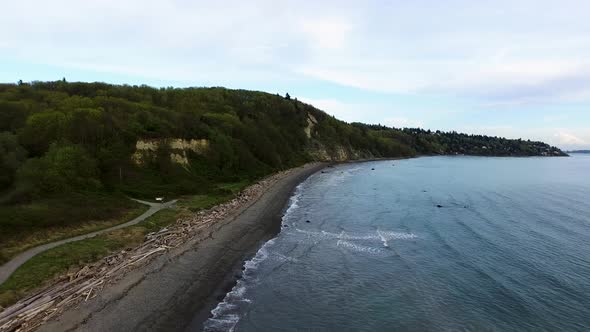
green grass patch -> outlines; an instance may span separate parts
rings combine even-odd
[[[233,197],[229,194],[220,194],[218,195],[197,195],[185,197],[181,198],[177,203],[179,207],[188,209],[193,212],[196,212],[200,210],[209,208],[221,203],[225,202]]]
[[[199,195],[185,196],[180,199],[177,204],[180,208],[185,208],[193,212],[196,212],[203,209],[207,209],[219,204],[225,203],[233,198],[242,190],[252,183],[248,180],[243,180],[238,182],[231,182],[218,184],[215,188],[214,193],[206,195]]]
[[[82,241],[69,243],[52,249],[36,256],[24,264],[5,282],[0,287],[0,306],[6,306],[15,302],[26,295],[28,291],[46,283],[54,277],[67,271],[72,267],[89,263],[107,255],[112,251],[121,247],[121,243],[117,241],[112,240],[105,236],[99,236]]]
[[[34,289],[40,286],[44,286],[54,278],[58,276],[100,259],[125,248],[132,248],[142,243],[148,233],[155,232],[176,222],[180,217],[188,215],[199,210],[209,208],[232,199],[236,194],[250,183],[246,181],[225,183],[217,186],[216,194],[187,196],[180,198],[175,208],[165,209],[160,211],[138,224],[110,232],[88,239],[63,245],[49,250],[34,257],[19,268],[15,272],[7,281],[0,286],[0,306],[9,306],[28,294]]]
[[[54,278],[67,272],[93,262],[125,248],[132,248],[140,244],[148,233],[153,232],[174,223],[183,212],[178,209],[166,209],[158,212],[144,221],[136,225],[106,233],[95,237],[62,245],[37,255],[17,269],[13,275],[4,283],[0,285],[0,306],[9,306],[25,296],[32,290],[40,286],[44,286]]]
[[[149,207],[130,200],[125,197],[117,196],[116,199],[101,197],[80,197],[61,200],[54,199],[36,202],[31,204],[15,206],[0,206],[0,265],[19,253],[35,246],[111,227],[128,221],[145,212]]]
[[[182,212],[177,209],[166,209],[158,212],[149,218],[139,224],[131,227],[134,228],[141,229],[144,235],[149,233],[158,231],[163,228],[172,224],[181,216]]]
[[[234,195],[238,193],[253,182],[247,180],[243,180],[238,182],[222,183],[217,186],[217,187],[225,191],[231,192]]]

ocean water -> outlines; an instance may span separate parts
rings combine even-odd
[[[339,165],[312,176],[298,187],[284,218],[282,232],[262,247],[253,259],[245,263],[244,276],[213,312],[204,327],[208,331],[520,331],[590,331],[590,156],[577,155],[569,158],[522,158],[428,157],[396,161],[384,161]]]

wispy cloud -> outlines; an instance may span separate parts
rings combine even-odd
[[[312,105],[317,108],[322,110],[344,121],[348,122],[352,122],[357,121],[358,117],[357,116],[360,111],[364,111],[362,106],[353,104],[345,103],[335,99],[317,99],[302,97],[301,101]]]
[[[324,18],[312,19],[306,19],[301,22],[302,31],[309,36],[311,45],[313,47],[321,50],[330,49],[340,49],[346,46],[348,35],[353,28],[351,24],[342,18],[338,18],[322,17]]]
[[[405,117],[389,117],[384,119],[384,123],[383,124],[391,127],[400,128],[411,128],[424,127],[424,124],[422,122],[418,121]]]
[[[570,133],[560,131],[555,134],[556,141],[558,145],[567,146],[587,146],[588,142],[585,140]]]
[[[231,0],[222,2],[133,0],[124,1],[23,0],[5,2],[0,13],[0,59],[0,78],[6,82],[24,78],[1,73],[16,73],[7,64],[44,65],[54,69],[56,79],[73,70],[104,73],[163,81],[184,82],[188,85],[229,85],[235,87],[267,88],[298,86],[344,86],[361,91],[358,95],[378,93],[392,96],[388,102],[378,105],[368,98],[350,101],[347,96],[329,95],[316,99],[320,106],[347,120],[411,125],[431,123],[424,113],[414,114],[403,110],[396,97],[456,99],[454,104],[423,105],[423,109],[433,108],[448,109],[460,103],[463,116],[453,115],[457,127],[467,125],[470,111],[503,109],[502,122],[521,117],[522,110],[551,105],[556,110],[572,105],[590,105],[590,45],[588,41],[590,2],[579,0],[551,1],[547,0],[497,1],[490,3],[456,0],[442,2],[372,1],[334,0],[315,2],[257,0],[253,2]],[[554,133],[547,133],[546,139],[556,140]],[[574,121],[574,116],[561,122]]]
[[[106,0],[93,2],[58,0],[50,3],[38,0],[25,0],[6,3],[0,16],[0,29],[13,32],[4,35],[1,46],[3,53],[37,62],[135,75],[139,73],[164,79],[222,80],[250,78],[254,75],[270,81],[280,75],[302,75],[311,79],[323,80],[367,90],[393,93],[440,94],[481,98],[485,104],[575,101],[590,101],[590,49],[585,32],[590,26],[582,12],[590,9],[587,2],[573,1],[570,5],[524,1],[528,6],[501,1],[496,5],[470,5],[465,1],[451,1],[445,6],[432,6],[428,10],[418,4],[372,1],[362,4],[354,2],[329,2],[307,6],[295,1],[259,1],[255,4],[233,1],[223,3],[171,1],[167,2],[130,0],[125,2]],[[534,5],[535,16],[523,9]],[[551,23],[551,29],[538,28]]]

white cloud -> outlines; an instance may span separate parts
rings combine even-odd
[[[419,127],[421,128],[425,126],[422,122],[418,121],[405,117],[388,117],[383,120],[383,124],[390,127],[401,128],[415,128]]]
[[[561,131],[554,134],[555,140],[556,141],[558,145],[565,146],[589,146],[588,142],[583,139],[573,135],[573,134]]]
[[[590,61],[570,60],[557,61],[505,59],[501,64],[483,59],[472,59],[464,61],[436,60],[389,60],[353,59],[345,60],[339,59],[335,61],[326,61],[316,65],[305,64],[298,68],[299,72],[310,77],[367,90],[392,93],[415,94],[444,94],[460,97],[479,98],[483,100],[482,105],[492,106],[552,102],[590,101]]]
[[[343,102],[335,99],[318,99],[301,97],[300,100],[306,103],[310,104],[319,109],[329,114],[334,116],[339,119],[347,122],[351,122],[358,121],[358,114],[361,112],[366,112],[366,106],[357,105]]]
[[[316,47],[320,49],[340,49],[346,45],[348,35],[353,28],[351,24],[342,18],[324,18],[320,19],[311,19],[313,20],[305,19],[301,24],[303,32],[309,36],[312,47]]]
[[[391,127],[401,128],[408,127],[425,127],[425,123],[417,118],[419,113],[425,120],[428,120],[428,114],[432,112],[414,112],[414,115],[408,115],[408,112],[397,110],[393,107],[388,105],[364,103],[355,103],[345,102],[334,99],[317,99],[301,97],[302,101],[312,105],[341,120],[348,122],[359,122],[359,114],[362,114],[363,118],[362,122],[373,124],[379,124]]]
[[[426,82],[417,75],[412,75],[408,73],[409,65],[391,63],[369,63],[361,60],[355,63],[353,59],[348,63],[338,63],[338,61],[327,61],[317,65],[306,64],[295,69],[300,73],[312,78],[328,81],[347,86],[373,91],[389,93],[414,93],[426,87]]]
[[[408,94],[447,94],[462,97],[477,97],[489,104],[590,101],[590,48],[585,32],[590,26],[585,13],[590,10],[589,2],[575,1],[567,5],[546,1],[512,3],[506,0],[493,5],[480,3],[476,6],[461,0],[454,0],[444,5],[431,3],[428,9],[414,3],[367,1],[332,1],[317,3],[260,0],[255,2],[229,1],[224,3],[138,0],[121,1],[23,0],[5,3],[0,14],[0,31],[12,31],[3,35],[0,47],[3,55],[51,65],[113,71],[117,74],[131,74],[170,80],[192,79],[196,81],[257,79],[269,81],[298,74],[313,79],[328,81],[367,90]],[[528,5],[535,8],[534,14],[528,10]]]
[[[542,140],[566,150],[590,149],[590,127],[585,128],[581,127],[579,128],[548,128],[542,131],[544,132],[538,134],[538,139]]]

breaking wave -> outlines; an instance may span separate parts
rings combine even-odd
[[[246,295],[247,289],[257,282],[254,272],[258,268],[259,264],[271,256],[269,249],[275,242],[275,239],[271,239],[263,245],[254,257],[244,263],[244,269],[242,278],[238,280],[236,284],[231,291],[226,294],[222,302],[220,303],[211,311],[212,317],[207,320],[204,325],[204,331],[233,331],[240,318],[239,313],[240,305],[247,304],[252,302]]]
[[[343,231],[340,233],[335,233],[324,231],[316,232],[318,231],[309,231],[298,228],[295,228],[296,231],[318,239],[329,239],[352,240],[375,240],[382,241],[385,245],[388,241],[395,240],[406,240],[415,239],[419,237],[412,233],[389,231],[382,231],[378,230],[374,232],[362,234],[348,234]]]
[[[366,246],[361,245],[350,242],[343,240],[338,240],[337,242],[337,246],[342,247],[344,247],[358,252],[376,254],[383,253],[383,249]]]
[[[239,321],[240,317],[239,313],[240,305],[246,305],[252,302],[246,295],[248,289],[257,283],[255,273],[260,263],[270,258],[283,262],[297,262],[297,259],[285,255],[280,253],[271,251],[271,247],[275,244],[276,238],[268,241],[261,247],[253,258],[245,262],[241,280],[240,278],[231,291],[226,294],[223,300],[211,312],[212,317],[207,320],[204,324],[204,331],[212,332],[217,331],[234,331],[236,325]],[[293,194],[290,199],[289,204],[282,219],[283,224],[299,207],[298,203],[303,190],[303,182],[297,186]]]

